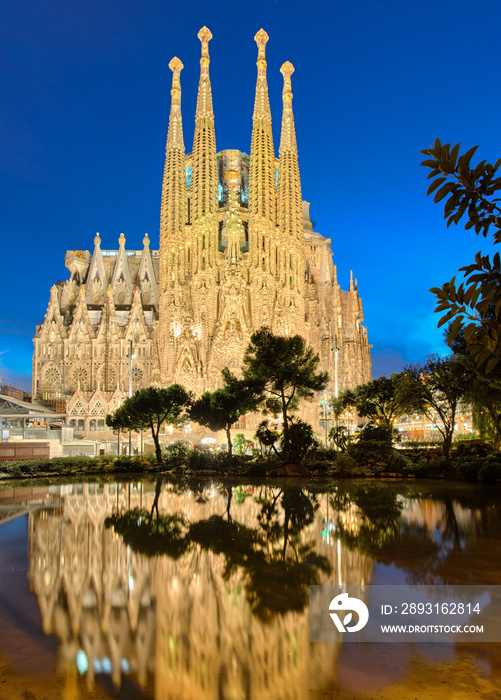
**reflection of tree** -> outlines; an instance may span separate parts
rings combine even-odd
[[[153,556],[161,554],[166,554],[172,558],[177,559],[186,553],[188,545],[185,534],[185,521],[183,517],[177,514],[169,515],[159,515],[154,518],[150,517],[150,513],[145,509],[136,508],[121,514],[114,514],[105,520],[105,527],[112,527],[122,537],[125,544],[130,545],[132,549],[148,556]]]
[[[373,556],[397,537],[400,527],[399,522],[403,506],[403,501],[398,499],[398,494],[385,485],[372,482],[347,486],[340,486],[331,500],[331,504],[337,511],[337,525],[341,538],[351,549],[355,548],[363,553]],[[356,512],[361,522],[355,526],[351,518],[355,519],[352,506],[356,506]],[[350,514],[346,520],[346,512]]]
[[[232,487],[223,489],[226,504],[225,515],[213,515],[209,518],[190,524],[180,514],[160,515],[156,507],[156,517],[153,516],[161,487],[158,481],[155,500],[151,512],[137,509],[114,515],[106,520],[106,526],[114,529],[131,548],[147,556],[165,554],[176,560],[197,544],[201,549],[223,556],[225,560],[223,578],[227,581],[241,570],[246,578],[246,595],[252,610],[261,620],[270,620],[275,614],[284,614],[289,611],[302,611],[307,604],[310,585],[320,584],[320,572],[330,573],[331,568],[328,560],[315,552],[312,543],[303,543],[301,535],[305,527],[312,524],[318,505],[317,496],[295,488],[272,489],[264,488],[256,501],[260,506],[258,517],[259,527],[248,527],[235,521],[231,516]]]
[[[355,549],[370,556],[377,562],[394,565],[407,571],[411,583],[440,584],[481,583],[478,574],[471,565],[475,531],[480,526],[483,532],[488,523],[479,521],[477,517],[482,511],[482,518],[496,520],[490,526],[494,529],[499,526],[497,511],[486,507],[492,498],[487,491],[452,487],[447,490],[416,486],[379,484],[372,483],[342,484],[330,495],[329,504],[337,513],[337,530],[341,540],[351,549]],[[424,509],[417,520],[402,517],[403,508],[407,513],[418,504]],[[471,510],[471,517],[466,520],[458,518],[459,508]],[[427,521],[426,508],[433,508],[433,523]]]

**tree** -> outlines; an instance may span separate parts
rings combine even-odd
[[[414,364],[404,367],[403,379],[399,386],[399,393],[411,410],[425,414],[433,423],[437,414],[439,419],[437,427],[443,438],[443,446],[445,457],[449,456],[455,425],[457,411],[462,400],[464,400],[472,380],[472,372],[471,367],[462,357],[455,355],[444,357],[436,355],[429,355],[425,364]]]
[[[284,439],[288,439],[290,417],[289,413],[297,408],[301,399],[312,399],[315,393],[324,389],[327,385],[329,377],[327,372],[317,372],[319,357],[311,347],[307,347],[305,340],[299,335],[288,337],[274,335],[269,328],[263,327],[253,334],[245,354],[242,367],[244,381],[252,384],[259,390],[265,409],[274,413],[282,413]]]
[[[471,405],[474,428],[478,431],[481,437],[493,443],[497,450],[501,445],[501,379],[492,375],[488,377],[477,367],[467,347],[463,331],[459,332],[455,339],[450,338],[450,325],[446,332],[446,342],[456,354],[462,356],[471,369],[472,379],[465,396],[466,401]]]
[[[238,432],[235,436],[234,444],[235,450],[237,454],[241,455],[245,454],[248,445],[248,441],[244,434]]]
[[[138,390],[133,396],[125,400],[123,404],[112,414],[106,415],[106,424],[113,429],[122,430],[129,430],[150,429],[154,441],[157,463],[162,464],[162,456],[159,438],[160,429],[164,423],[176,425],[182,424],[187,418],[186,410],[190,406],[192,398],[191,393],[179,384],[174,384],[166,388],[149,387]]]
[[[231,427],[240,417],[250,411],[257,410],[258,400],[255,384],[236,379],[226,367],[223,371],[224,386],[212,392],[206,392],[197,400],[193,403],[190,409],[190,417],[196,422],[214,431],[225,430],[227,438],[229,455],[232,455]]]
[[[270,455],[272,447],[277,455],[278,454],[274,444],[279,440],[280,436],[279,432],[270,427],[268,420],[263,420],[259,425],[254,437],[259,443],[263,452],[263,446],[265,454]]]
[[[372,422],[392,426],[395,419],[408,411],[407,398],[398,391],[399,385],[403,375],[394,373],[389,377],[383,376],[358,386],[354,389],[345,389],[332,403],[335,412],[342,412],[348,408],[354,408],[360,417],[367,417]]]
[[[492,260],[478,252],[473,263],[458,270],[464,273],[465,281],[457,287],[455,277],[438,288],[429,290],[437,297],[436,312],[445,312],[440,321],[439,326],[453,320],[450,334],[453,339],[462,329],[469,350],[479,367],[488,375],[498,366],[501,360],[501,268],[499,252],[495,254]],[[464,155],[459,155],[460,144],[443,144],[437,138],[433,148],[420,151],[431,158],[423,161],[422,165],[431,169],[428,178],[433,180],[426,194],[435,192],[434,201],[438,202],[447,197],[444,208],[444,215],[448,227],[453,223],[457,225],[466,213],[467,219],[465,229],[473,228],[476,234],[487,236],[492,227],[495,244],[501,242],[501,209],[498,203],[500,199],[496,195],[501,188],[501,177],[494,177],[501,164],[501,158],[493,165],[484,160],[471,168],[470,162],[478,146],[471,148]],[[487,313],[490,305],[494,313]]]
[[[283,433],[281,441],[281,448],[283,456],[287,459],[291,459],[302,460],[311,449],[317,445],[314,432],[312,426],[297,417],[293,416],[289,422],[289,428],[287,433]]]
[[[342,452],[346,452],[349,444],[351,437],[346,426],[344,425],[338,425],[332,427],[329,432],[328,436],[330,441],[333,443],[336,448]]]

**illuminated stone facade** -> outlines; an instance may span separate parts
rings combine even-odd
[[[371,379],[370,353],[357,284],[352,275],[348,291],[340,290],[329,240],[313,230],[307,202],[302,202],[291,88],[292,63],[283,63],[283,111],[278,159],[274,150],[266,73],[265,47],[269,36],[261,29],[256,35],[258,68],[250,156],[234,149],[217,153],[209,67],[210,32],[205,26],[199,33],[202,51],[192,153],[185,154],[181,112],[181,61],[176,57],[168,64],[172,72],[171,104],[162,192],[159,251],[151,251],[148,235],[142,251],[126,251],[124,234],[120,234],[118,250],[101,250],[101,238],[96,234],[94,251],[69,251],[65,256],[71,279],[52,288],[45,320],[37,329],[33,362],[33,396],[39,398],[71,397],[67,409],[72,424],[84,431],[102,430],[104,417],[128,393],[131,374],[129,354],[133,347],[132,388],[178,382],[198,394],[218,387],[224,366],[238,372],[251,333],[265,325],[278,334],[301,334],[321,357],[321,369],[329,371],[331,392]],[[318,405],[303,408],[305,417],[316,425]]]

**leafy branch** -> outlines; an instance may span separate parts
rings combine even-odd
[[[474,358],[478,367],[488,375],[501,361],[501,270],[499,253],[495,254],[491,263],[489,256],[483,256],[479,251],[473,264],[460,268],[459,272],[464,272],[465,280],[457,287],[455,276],[440,288],[431,288],[437,299],[436,312],[444,313],[437,326],[452,322],[448,334],[448,343],[452,342],[462,330],[469,351]],[[487,236],[492,225],[494,242],[501,243],[501,217],[500,198],[495,196],[501,188],[501,177],[495,177],[501,163],[501,158],[493,165],[484,160],[472,167],[471,160],[478,147],[470,148],[464,155],[459,155],[460,144],[443,144],[437,138],[433,148],[421,150],[423,154],[430,157],[420,164],[431,169],[427,179],[433,180],[427,191],[428,195],[435,193],[433,200],[437,203],[447,198],[444,205],[444,215],[448,228],[453,222],[456,226],[466,213],[468,219],[464,229],[474,229],[477,235]]]
[[[444,217],[447,221],[447,228],[453,223],[457,225],[466,212],[468,217],[465,229],[474,228],[476,234],[481,234],[486,237],[492,224],[495,228],[494,239],[496,243],[501,242],[501,209],[498,204],[501,200],[494,196],[501,187],[501,177],[494,177],[501,164],[501,158],[493,165],[483,160],[472,168],[470,162],[478,147],[474,146],[464,154],[459,156],[460,143],[451,148],[451,144],[442,144],[438,138],[433,147],[419,152],[431,157],[420,164],[431,169],[427,179],[433,180],[427,191],[427,196],[435,192],[434,201],[438,203],[448,196],[444,206]]]

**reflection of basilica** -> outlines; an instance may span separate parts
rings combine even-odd
[[[224,556],[194,544],[177,561],[166,556],[147,557],[132,550],[103,520],[113,512],[152,507],[154,492],[141,486],[108,484],[61,487],[61,506],[31,513],[29,548],[31,587],[38,599],[45,633],[58,636],[60,668],[77,667],[92,687],[96,673],[108,673],[119,686],[124,673],[133,677],[158,700],[218,698],[281,698],[289,700],[307,698],[312,689],[329,680],[341,645],[310,645],[308,639],[308,610],[277,615],[265,624],[253,614],[245,593],[245,580],[241,568],[224,579]],[[298,535],[302,543],[314,543],[314,550],[329,560],[332,574],[321,576],[321,583],[361,584],[370,582],[372,564],[367,557],[344,547],[331,532],[325,536],[325,523],[330,522],[326,496],[321,496],[314,521]],[[226,513],[227,503],[220,491],[210,489],[205,503],[186,492],[180,495],[163,490],[158,506],[161,513],[182,513],[190,524]],[[257,529],[259,507],[252,496],[239,503],[232,502],[232,521]]]

